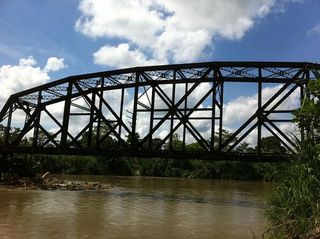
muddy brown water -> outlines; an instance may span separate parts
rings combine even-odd
[[[117,187],[110,190],[94,191],[49,191],[0,188],[0,238],[219,238],[260,238],[265,229],[264,209],[267,198],[274,189],[274,184],[263,182],[229,181],[221,180],[182,179],[164,178],[137,177],[73,176],[61,176],[65,179],[96,181],[112,183]]]

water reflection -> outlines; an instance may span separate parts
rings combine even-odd
[[[119,177],[95,177],[81,179],[93,181],[113,182],[117,187],[109,191],[38,191],[0,190],[0,238],[98,238],[252,238],[252,230],[259,239],[264,229],[263,221],[263,205],[267,196],[273,188],[271,184],[259,182],[246,182],[155,178]]]

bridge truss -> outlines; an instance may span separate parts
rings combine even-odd
[[[305,87],[307,82],[319,77],[320,65],[311,63],[273,62],[208,62],[202,63],[139,67],[88,74],[69,77],[11,95],[0,113],[0,123],[6,126],[5,139],[0,149],[0,153],[30,153],[96,155],[147,157],[197,158],[202,159],[223,160],[274,161],[284,159],[287,155],[270,155],[262,151],[261,142],[264,130],[274,136],[288,152],[294,153],[292,140],[279,124],[293,121],[290,115],[293,109],[281,108],[282,103],[298,92],[300,101],[307,95]],[[238,82],[256,87],[256,108],[252,110],[252,114],[230,134],[225,135],[224,126],[225,100],[227,92],[225,88],[226,84],[238,84]],[[252,133],[256,139],[256,151],[252,153],[236,152],[237,147]],[[263,95],[264,86],[278,86],[272,96],[266,99]],[[199,147],[192,151],[188,145],[194,143]],[[176,141],[177,133],[180,137],[179,148]],[[32,143],[24,141],[26,137],[32,138]],[[15,127],[19,127],[21,131],[13,133]],[[201,124],[206,126],[205,133],[201,128]],[[287,116],[280,119],[278,115]]]

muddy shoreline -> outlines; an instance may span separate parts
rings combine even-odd
[[[114,188],[115,185],[98,182],[71,181],[59,179],[55,177],[51,176],[49,172],[39,176],[31,177],[13,178],[9,180],[5,181],[0,181],[0,187],[5,188],[16,188],[28,190],[68,190],[72,191],[83,190],[105,190],[109,189]]]

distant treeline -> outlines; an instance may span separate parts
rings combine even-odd
[[[63,156],[41,155],[17,155],[13,157],[3,157],[0,161],[0,168],[3,173],[11,172],[21,176],[31,176],[37,173],[42,173],[47,171],[58,174],[62,173],[73,174],[117,175],[138,176],[180,177],[197,178],[228,179],[251,180],[272,180],[277,179],[288,164],[284,162],[280,163],[263,163],[214,161],[193,160],[171,159],[160,159],[154,158],[150,159],[132,158],[113,158],[86,156]]]
[[[121,158],[97,156],[78,156],[56,155],[20,155],[16,154],[13,156],[2,156],[0,163],[0,171],[4,174],[12,173],[21,176],[27,176],[48,171],[52,173],[111,175],[126,175],[130,176],[134,175],[145,176],[174,177],[204,178],[225,179],[256,180],[272,180],[277,179],[288,163],[258,163],[227,161],[209,161],[195,160],[152,158],[148,159],[134,158]],[[262,151],[276,154],[281,153],[285,153],[285,150],[276,138],[271,136],[262,139]],[[177,134],[173,134],[172,145],[166,144],[162,146],[165,149],[171,148],[178,151],[182,149],[182,142]],[[248,143],[241,143],[235,150],[239,152],[254,152],[258,149],[250,147]],[[115,140],[108,136],[99,147],[106,148],[112,148],[117,146]],[[187,144],[186,149],[190,151],[197,151],[201,150],[201,146],[197,143]],[[0,146],[3,143],[5,127],[0,124]],[[21,130],[17,128],[11,128],[11,137],[15,137]],[[32,145],[32,138],[24,138],[22,144],[27,145]],[[88,137],[85,133],[80,141],[85,145]],[[39,140],[46,141],[46,136],[39,134]],[[223,136],[229,137],[229,132],[224,129]],[[131,141],[130,137],[127,137],[127,143]],[[140,140],[138,135],[136,135],[136,140]],[[104,128],[105,134],[108,129]],[[160,139],[153,139],[158,142]]]
[[[148,159],[128,158],[120,158],[96,156],[32,155],[19,155],[15,154],[14,156],[2,156],[0,162],[0,170],[4,173],[14,173],[23,176],[31,175],[37,173],[42,173],[48,171],[52,173],[82,174],[115,175],[133,175],[148,176],[171,177],[208,178],[223,179],[260,180],[271,180],[275,179],[279,176],[286,163],[267,163],[229,162],[223,161],[219,162],[195,160],[175,159],[163,159],[153,158]],[[261,143],[263,152],[282,154],[286,152],[277,139],[271,136],[262,139]],[[167,144],[162,145],[163,149],[182,150],[182,142],[177,134],[173,134],[171,145]],[[100,148],[111,149],[116,149],[117,143],[112,137],[108,136],[99,146]],[[239,152],[254,152],[258,149],[252,147],[247,143],[241,143],[235,150]],[[185,146],[187,151],[198,151],[202,149],[201,145],[197,143],[192,143]],[[6,130],[6,126],[0,125],[0,146],[4,144],[4,135]],[[14,138],[20,133],[20,128],[11,128],[10,133],[11,137]],[[88,134],[85,132],[79,142],[84,146],[88,143]],[[39,144],[47,141],[47,136],[40,132],[39,135]],[[32,145],[32,138],[24,138],[21,143],[23,145]],[[100,129],[100,135],[108,134],[108,128],[103,125]],[[223,130],[223,137],[228,138],[230,134],[227,130]],[[160,139],[153,139],[154,146],[159,143]],[[127,140],[128,145],[132,140],[128,135]],[[139,141],[140,137],[136,133],[135,140]],[[92,132],[96,133],[97,129],[95,127]],[[218,137],[215,137],[214,141],[218,142]],[[96,136],[91,139],[96,139]]]

